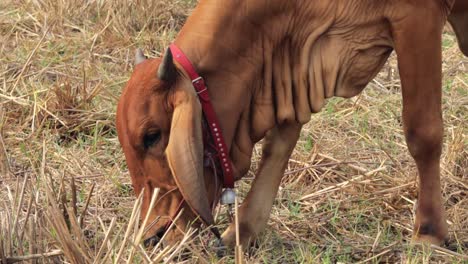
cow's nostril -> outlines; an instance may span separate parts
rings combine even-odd
[[[166,231],[166,230],[165,228],[161,228],[160,231],[159,229],[155,236],[160,240],[162,239]]]
[[[143,241],[145,247],[153,247],[157,245],[163,237],[165,233],[165,228],[162,228],[158,230],[155,235]]]

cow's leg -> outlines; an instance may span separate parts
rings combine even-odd
[[[402,85],[403,101],[403,116],[404,130],[409,151],[416,163],[419,174],[419,192],[414,229],[413,242],[427,242],[435,244],[441,244],[447,236],[447,227],[440,186],[440,158],[442,145],[443,129],[441,106],[441,58],[442,54],[441,47],[441,35],[444,22],[443,17],[437,10],[421,9],[422,14],[415,14],[411,17],[398,20],[392,26]]]
[[[454,5],[451,13],[448,19],[454,30],[456,34],[459,46],[462,52],[468,57],[468,2],[461,0],[457,0]]]
[[[274,128],[268,132],[263,145],[263,150],[262,157],[258,171],[247,196],[238,211],[239,227],[240,238],[242,246],[247,246],[264,228],[269,218],[270,212],[291,153],[294,148],[300,133],[301,125],[297,124],[286,124]],[[222,235],[224,245],[231,247],[235,245],[235,226],[233,222]]]

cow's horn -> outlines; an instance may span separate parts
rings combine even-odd
[[[136,48],[135,55],[135,65],[137,65],[141,63],[147,59],[143,52],[139,47],[137,50]]]
[[[177,74],[177,70],[175,65],[173,61],[173,56],[171,50],[168,48],[159,67],[157,77],[161,80],[168,82],[174,81],[176,78]]]
[[[204,180],[203,169],[203,144],[201,122],[202,124],[201,115],[202,116],[200,104],[195,94],[194,94],[175,106],[173,115],[169,141],[166,149],[166,153],[169,166],[181,193],[192,210],[205,224],[209,226],[214,224],[213,216],[209,204],[207,192]]]

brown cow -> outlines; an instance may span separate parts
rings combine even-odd
[[[438,244],[443,242],[448,232],[441,194],[439,166],[443,132],[441,105],[441,34],[453,4],[455,9],[449,19],[455,29],[462,51],[468,55],[468,1],[442,0],[300,0],[293,1],[275,0],[235,0],[229,1],[201,0],[174,42],[187,56],[208,85],[212,103],[221,124],[221,130],[229,152],[236,180],[242,178],[249,169],[254,144],[264,138],[262,159],[250,191],[239,209],[241,242],[245,245],[262,231],[266,224],[282,177],[291,153],[298,139],[302,125],[308,122],[312,113],[320,111],[326,99],[333,96],[350,97],[357,95],[377,74],[393,50],[397,53],[402,86],[404,130],[409,150],[416,162],[420,181],[413,240]],[[145,189],[142,217],[150,213],[147,238],[156,241],[166,232],[168,241],[179,239],[182,230],[197,218],[209,226],[213,224],[212,207],[218,202],[221,186],[212,169],[203,166],[202,111],[191,81],[181,65],[173,61],[169,49],[164,59],[145,59],[142,53],[137,53],[137,65],[120,99],[117,114],[117,126],[119,138],[124,151],[136,194]],[[234,242],[234,226],[232,225],[221,235],[225,245],[232,246]],[[181,207],[185,208],[177,223],[179,229],[166,230],[167,225]],[[154,209],[148,212],[149,203],[154,188],[160,188],[160,194]]]

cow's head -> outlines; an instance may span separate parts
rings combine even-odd
[[[183,230],[190,224],[203,222],[208,225],[213,225],[213,219],[211,206],[214,202],[220,187],[216,183],[210,170],[203,168],[202,111],[200,104],[190,79],[175,65],[169,48],[163,59],[146,59],[141,51],[137,51],[135,60],[137,65],[121,96],[117,111],[117,129],[120,142],[124,152],[134,188],[137,195],[144,189],[142,212],[142,219],[150,213],[145,239],[155,242],[167,231],[166,238],[169,242],[173,242],[181,236]],[[150,211],[149,206],[154,188],[160,189],[154,209]],[[183,212],[173,229],[167,230],[167,225],[178,214],[179,208],[184,208]]]

